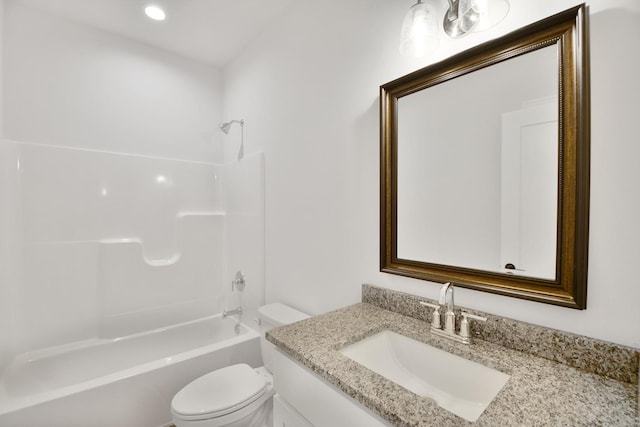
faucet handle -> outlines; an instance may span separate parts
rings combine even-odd
[[[471,339],[471,335],[470,324],[468,318],[481,321],[487,321],[487,318],[462,311],[461,313],[463,317],[460,326],[460,335],[465,343],[470,343]]]
[[[431,324],[433,328],[440,329],[441,327],[441,316],[439,311],[440,309],[440,305],[430,303],[423,301],[419,301],[420,304],[434,309],[434,311],[432,317],[432,322]]]
[[[244,291],[245,287],[246,284],[244,275],[241,271],[237,271],[234,278],[231,283],[232,289],[233,292],[234,287],[240,292]]]
[[[487,321],[487,319],[488,318],[462,311],[461,313],[464,319],[465,318],[467,317],[475,320],[483,321]]]
[[[419,302],[421,305],[429,307],[435,309],[439,309],[440,307],[441,306],[437,304],[433,304],[425,301],[419,301]]]

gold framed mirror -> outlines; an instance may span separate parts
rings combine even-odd
[[[384,272],[437,282],[449,281],[463,287],[579,309],[586,309],[587,281],[590,144],[588,52],[585,5],[580,5],[385,84],[380,87],[381,141],[381,209],[380,270]]]

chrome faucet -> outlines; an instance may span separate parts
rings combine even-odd
[[[245,279],[243,274],[241,271],[237,271],[234,278],[231,283],[232,292],[235,288],[241,293],[245,288]],[[231,310],[223,310],[222,317],[226,318],[231,315],[235,315],[236,314],[241,316],[243,312],[241,305],[236,308]],[[240,299],[241,295],[240,293]]]
[[[236,334],[240,334],[240,325],[242,321],[242,316],[243,312],[242,305],[242,292],[244,291],[246,284],[244,275],[241,271],[237,271],[234,278],[231,283],[231,289],[233,293],[234,287],[239,293],[239,305],[237,308],[230,310],[223,310],[222,317],[224,319],[231,315],[238,315],[239,317],[235,326],[235,330]]]
[[[454,310],[454,287],[449,281],[442,286],[440,292],[439,305],[429,303],[421,300],[420,304],[434,309],[430,330],[435,335],[451,339],[466,344],[471,344],[471,329],[469,319],[473,319],[486,322],[487,318],[466,312],[461,312],[462,318],[460,325],[460,332],[455,331],[456,316]],[[442,322],[440,310],[446,304],[446,308],[444,326],[442,326]]]
[[[444,331],[448,333],[455,333],[455,324],[454,301],[454,288],[449,281],[442,286],[440,293],[440,297],[439,302],[440,306],[447,305],[447,310],[445,313]],[[449,299],[447,297],[450,295]]]
[[[232,288],[232,292],[234,288],[241,292],[243,292],[245,288],[246,284],[244,275],[241,271],[237,271],[234,278],[231,283]]]
[[[242,315],[243,312],[242,307],[237,307],[236,309],[228,310],[224,310],[222,314],[223,319],[224,318],[227,318],[228,316],[237,314],[238,315]]]

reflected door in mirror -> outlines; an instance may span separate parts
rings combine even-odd
[[[506,273],[551,279],[555,279],[556,271],[558,187],[558,101],[556,97],[524,105],[522,109],[502,114],[502,131],[501,228],[501,263]]]

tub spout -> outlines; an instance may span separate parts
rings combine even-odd
[[[237,307],[236,309],[228,310],[224,310],[222,314],[223,319],[224,318],[227,318],[228,316],[237,314],[238,315],[242,315],[243,312],[242,307]]]

